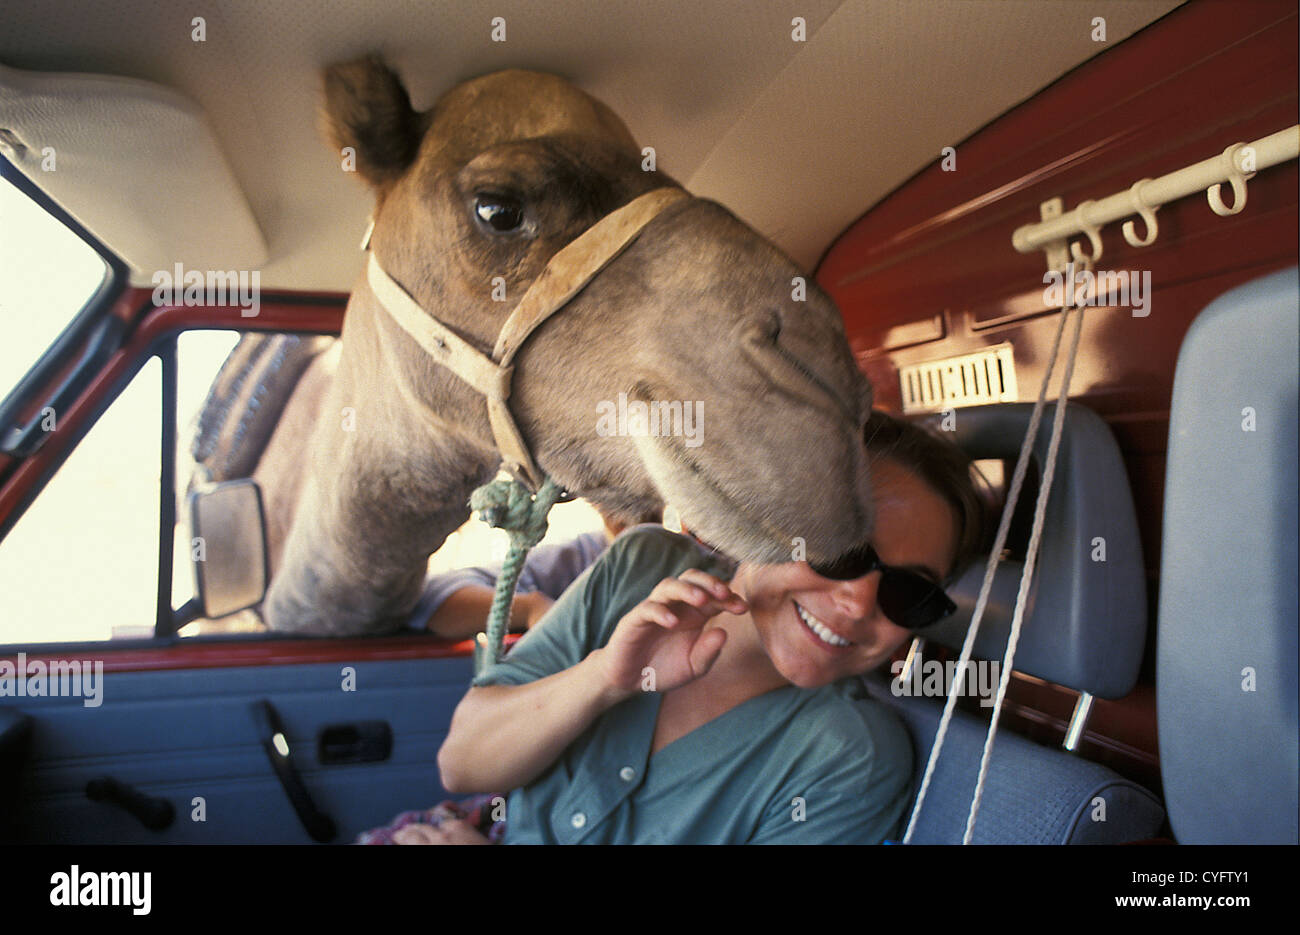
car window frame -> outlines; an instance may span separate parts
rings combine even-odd
[[[66,460],[72,456],[87,435],[153,357],[159,357],[162,383],[159,411],[161,440],[157,569],[158,573],[153,635],[104,640],[27,643],[0,643],[0,657],[22,651],[44,655],[89,651],[100,652],[172,650],[184,646],[278,643],[289,641],[309,647],[322,645],[321,638],[280,632],[180,635],[176,632],[185,624],[197,598],[173,606],[172,582],[180,479],[176,475],[181,428],[178,423],[179,381],[178,338],[190,331],[260,332],[341,337],[341,326],[293,326],[282,319],[277,322],[213,318],[213,310],[200,307],[183,311],[194,317],[172,322],[132,351],[131,344],[150,328],[151,319],[181,311],[167,306],[155,306],[146,290],[136,288],[124,342],[109,355],[131,354],[120,373],[80,413],[85,415],[43,471],[29,483],[12,512],[0,522],[0,543],[45,488]],[[348,297],[322,293],[274,292],[267,300],[303,308],[338,309],[342,313]],[[466,645],[450,644],[431,634],[413,632],[387,635],[380,641],[414,638],[429,645],[416,653],[423,658],[432,647],[435,656],[468,656]],[[93,378],[110,364],[109,360],[87,376]],[[366,637],[338,637],[349,644]]]
[[[27,489],[14,510],[0,524],[0,546],[7,539],[8,535],[33,503],[45,490],[67,460],[72,457],[87,436],[155,356],[160,358],[161,387],[159,412],[164,421],[167,407],[168,366],[163,348],[158,347],[164,340],[152,344],[123,371],[102,398],[93,404],[84,423],[69,439],[65,449]],[[14,643],[0,642],[0,656],[13,652],[27,650],[39,653],[131,645],[152,644],[156,639],[161,618],[159,607],[155,596],[154,619],[154,635],[150,637],[126,637],[115,640],[96,640],[54,641],[35,643]],[[160,482],[160,501],[166,485]],[[160,462],[166,459],[165,448],[160,457]],[[160,503],[161,510],[166,510],[166,501]],[[174,373],[174,347],[171,366]],[[162,530],[160,515],[159,536]]]
[[[128,287],[130,271],[126,263],[93,235],[12,163],[0,155],[0,175],[93,250],[105,264],[105,273],[98,287],[28,371],[0,399],[0,453],[21,460],[39,448],[47,434],[39,430],[39,418],[31,418],[23,425],[23,413],[30,410],[33,401],[45,392],[48,405],[58,410],[76,397],[126,338],[126,323],[110,314],[115,302]],[[81,357],[66,378],[53,392],[46,392],[81,350]]]

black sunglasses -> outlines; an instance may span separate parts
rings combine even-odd
[[[811,565],[812,570],[820,576],[834,580],[855,580],[877,570],[883,572],[877,596],[881,610],[894,623],[907,629],[914,630],[925,628],[955,612],[957,608],[941,586],[917,572],[884,564],[870,545],[862,545],[842,555],[831,563]]]

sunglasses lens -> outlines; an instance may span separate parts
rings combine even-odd
[[[890,570],[882,580],[878,597],[882,611],[895,623],[907,629],[921,629],[937,622],[955,611],[956,607],[941,587],[920,575],[900,570]]]
[[[809,565],[813,571],[822,577],[842,581],[855,580],[866,575],[878,567],[878,558],[870,545],[864,545],[845,553],[829,563]]]
[[[922,575],[902,569],[884,566],[871,545],[864,545],[847,552],[830,563],[809,565],[821,577],[842,581],[856,580],[878,569],[885,569],[877,597],[881,609],[888,618],[896,624],[907,629],[917,630],[928,626],[955,612],[956,606],[940,586]]]

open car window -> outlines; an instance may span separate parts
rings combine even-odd
[[[56,427],[58,419],[120,343],[126,328],[122,319],[111,314],[113,303],[127,285],[128,267],[32,181],[0,157],[0,313],[0,438],[0,456],[22,459],[40,447]]]
[[[0,326],[5,338],[0,344],[0,396],[9,394],[97,293],[109,272],[108,265],[96,251],[7,178],[0,178],[0,266],[5,272],[0,278]]]
[[[189,492],[204,485],[196,475],[195,455],[201,419],[209,393],[241,336],[233,330],[189,330],[177,336],[176,450],[175,467],[176,522],[172,542],[172,608],[180,636],[187,637],[267,632],[257,608],[247,608],[217,619],[193,618],[185,612],[191,601],[199,598],[195,577],[195,560],[205,560],[207,548],[220,549],[226,545],[197,537],[191,526]],[[471,517],[428,559],[428,574],[434,576],[465,568],[499,566],[507,554],[508,534]],[[557,545],[604,528],[600,514],[586,501],[576,500],[556,506],[550,514],[544,544]],[[419,621],[412,617],[410,629],[419,630]],[[252,476],[261,483],[263,479],[255,469]]]
[[[0,645],[30,646],[43,643],[94,642],[111,639],[152,637],[154,630],[158,567],[160,365],[156,357],[148,361],[83,439],[0,544],[0,592],[7,596],[0,622]]]

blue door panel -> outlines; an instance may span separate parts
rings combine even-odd
[[[103,680],[101,705],[87,708],[81,698],[5,698],[2,705],[32,718],[28,757],[20,778],[17,829],[19,840],[55,843],[311,843],[263,751],[263,729],[254,715],[254,702],[269,699],[284,725],[293,762],[314,801],[340,828],[336,843],[347,843],[361,830],[385,823],[400,811],[427,807],[447,797],[437,777],[436,758],[453,710],[468,686],[472,667],[468,658],[454,658],[107,674]],[[324,765],[318,759],[317,740],[324,727],[386,721],[393,735],[391,755],[381,762]],[[87,799],[86,783],[107,776],[173,804],[177,818],[167,830],[152,832],[121,808]],[[344,690],[345,666],[352,667],[355,690]],[[204,821],[195,820],[195,797],[203,798]]]

